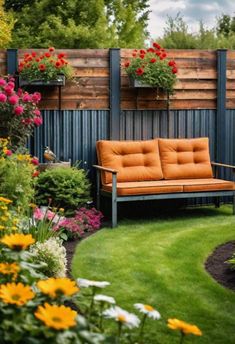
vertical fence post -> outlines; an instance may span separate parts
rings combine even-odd
[[[17,72],[18,66],[18,50],[16,49],[7,49],[7,74],[13,75]]]
[[[120,85],[121,87],[120,78],[120,49],[113,48],[109,50],[110,75],[110,139],[117,140],[119,140],[120,136],[120,110],[121,112],[120,105]]]
[[[224,162],[223,160],[225,155],[225,127],[226,123],[225,119],[226,115],[226,71],[227,53],[227,49],[218,49],[217,52],[217,101],[216,124],[216,136],[215,134],[216,140],[215,155],[217,161]]]

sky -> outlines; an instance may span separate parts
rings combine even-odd
[[[202,20],[207,28],[211,28],[215,25],[216,21],[216,17],[220,16],[223,12],[223,14],[235,15],[235,0],[149,0],[150,8],[151,11],[148,29],[152,37],[155,38],[162,36],[167,16],[176,17],[177,13],[181,14],[188,25],[190,32],[196,32],[199,26],[198,22]]]

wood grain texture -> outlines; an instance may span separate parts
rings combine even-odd
[[[7,73],[7,61],[6,50],[1,49],[0,52],[0,76],[8,74]]]
[[[74,77],[72,81],[67,81],[65,86],[62,89],[62,109],[109,109],[109,99],[110,95],[109,84],[110,80],[109,69],[109,49],[63,49],[54,51],[56,54],[62,52],[66,53],[67,59],[74,69]],[[170,109],[215,109],[217,97],[217,51],[213,50],[180,50],[175,49],[167,51],[169,58],[176,61],[178,68],[178,78],[175,88],[175,92],[170,98]],[[131,58],[133,49],[120,49],[121,61],[121,109],[166,109],[166,95],[162,93],[156,94],[156,89],[141,89],[137,90],[130,87],[128,77],[125,71],[122,67],[125,61]],[[227,50],[227,80],[226,84],[227,94],[227,109],[235,108],[235,51]],[[39,89],[42,93],[41,109],[58,109],[58,88],[50,88]],[[0,75],[6,75],[7,71],[6,64],[6,50],[0,49]],[[48,49],[18,49],[19,60],[23,59],[25,53],[34,51],[39,52],[46,52]],[[28,88],[30,91],[35,89]]]

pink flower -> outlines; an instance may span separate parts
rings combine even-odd
[[[23,102],[30,102],[31,101],[31,97],[27,92],[23,97],[23,99],[22,97]]]
[[[22,119],[22,121],[21,122],[25,125],[27,126],[31,124],[33,120],[30,118],[25,118],[27,119]]]
[[[14,105],[18,103],[19,97],[17,95],[14,95],[10,96],[8,100],[10,104]]]
[[[47,219],[50,221],[54,219],[55,215],[55,213],[49,210],[48,209],[46,216],[47,214]]]
[[[17,92],[17,94],[20,98],[22,96],[23,92],[23,91],[20,87]]]
[[[31,163],[36,166],[39,165],[39,161],[37,157],[34,157],[31,159]]]
[[[39,109],[35,109],[33,112],[36,116],[40,116],[41,114],[41,113]]]
[[[12,88],[13,90],[15,86],[15,83],[12,81],[9,81],[7,85],[7,86]]]
[[[6,102],[7,98],[7,97],[4,93],[0,93],[0,102]]]
[[[6,85],[6,81],[4,79],[0,79],[0,86],[5,86]]]
[[[20,115],[22,114],[24,110],[23,106],[19,106],[21,105],[17,106],[16,106],[14,110],[15,115],[19,116]]]
[[[39,92],[35,92],[32,96],[32,101],[36,103],[38,103],[41,99],[41,94]]]
[[[12,151],[10,150],[6,150],[5,153],[7,156],[11,156],[12,155]]]
[[[34,214],[33,215],[36,220],[43,220],[44,216],[44,214],[41,209],[37,207],[36,209],[35,207]]]
[[[43,122],[42,117],[34,117],[33,121],[36,126],[40,126]]]
[[[5,93],[9,96],[13,94],[14,90],[13,92],[13,88],[7,85],[4,89]]]

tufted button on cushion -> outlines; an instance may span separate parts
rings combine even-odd
[[[142,181],[159,180],[163,178],[159,154],[158,139],[153,140],[139,141],[115,141],[101,140],[96,143],[98,159],[100,165],[118,170],[117,177],[117,182],[133,182]],[[112,177],[110,173],[102,172],[102,184],[112,183]]]
[[[213,177],[211,165],[210,161],[209,150],[208,138],[198,138],[194,139],[159,139],[159,149],[163,173],[164,179],[204,178],[211,178]]]

